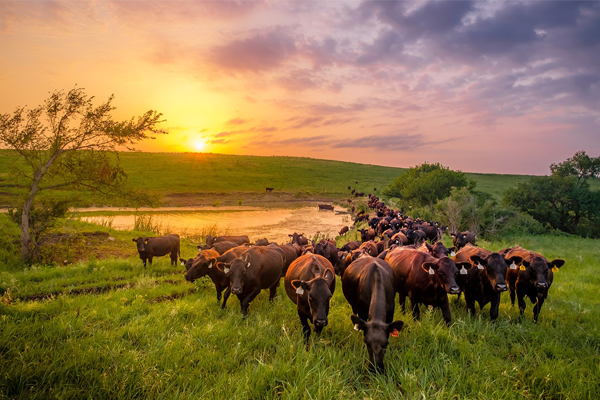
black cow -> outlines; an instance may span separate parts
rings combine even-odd
[[[256,240],[255,245],[258,246],[265,246],[269,245],[269,243],[268,239],[264,238]]]
[[[456,264],[448,256],[438,259],[425,252],[403,248],[399,248],[388,253],[386,260],[394,270],[396,281],[396,290],[399,294],[399,302],[404,312],[406,295],[410,300],[414,319],[420,318],[419,304],[429,305],[441,309],[443,317],[447,325],[451,325],[451,315],[448,300],[448,294],[457,294],[461,291],[456,281],[456,276],[459,272]],[[470,262],[465,264],[470,267]]]
[[[285,276],[284,287],[290,300],[296,304],[305,337],[307,341],[311,333],[311,329],[308,323],[309,320],[314,324],[316,333],[320,334],[322,330],[328,323],[329,302],[335,290],[335,275],[333,267],[329,261],[320,255],[310,254],[306,254],[295,260],[290,266]]]
[[[229,263],[218,263],[217,267],[225,273],[228,279],[232,294],[236,295],[240,301],[241,311],[243,315],[247,315],[249,303],[259,294],[262,289],[269,289],[270,293],[269,300],[272,301],[276,293],[276,290],[279,285],[284,265],[284,257],[283,252],[279,247],[270,245],[253,247],[245,251],[240,257],[235,259]]]
[[[250,243],[249,237],[247,235],[237,236],[220,236],[214,237],[210,235],[209,234],[206,238],[206,243],[207,245],[212,247],[215,243],[225,242],[226,241],[237,243],[238,245],[242,245],[245,243]]]
[[[437,258],[448,257],[452,257],[456,254],[454,252],[456,247],[446,248],[441,241],[437,241],[433,246],[426,242],[423,243],[417,250],[426,252],[430,253],[433,257]]]
[[[292,238],[290,243],[294,243],[300,246],[304,246],[309,244],[309,240],[305,237],[304,238],[304,234],[299,234],[296,233],[292,234],[287,235]]]
[[[395,279],[393,270],[385,261],[368,256],[364,256],[351,263],[345,271],[342,280],[342,289],[345,297],[352,308],[353,314],[351,319],[357,330],[363,331],[364,339],[369,355],[369,369],[377,371],[384,371],[383,359],[388,345],[390,333],[401,330],[404,324],[401,320],[393,321],[395,305],[394,300],[395,294],[394,283]]]
[[[146,268],[146,261],[148,260],[151,266],[153,258],[170,254],[171,264],[172,266],[176,265],[178,257],[180,254],[180,239],[178,235],[174,234],[160,237],[140,237],[131,241],[136,242],[140,259],[143,261],[144,268]]]
[[[467,243],[472,243],[470,244],[475,245],[475,241],[476,239],[475,234],[469,231],[464,231],[466,232],[459,232],[450,234],[453,238],[453,243],[455,246],[457,251],[461,249],[463,247],[467,245]]]
[[[518,246],[507,251],[505,257],[510,258],[514,256],[518,256],[522,258],[522,265],[524,269],[519,268],[515,265],[510,267],[507,272],[506,280],[508,281],[512,306],[517,296],[520,314],[523,315],[526,307],[525,296],[529,297],[530,301],[535,304],[533,309],[534,321],[537,322],[542,306],[548,295],[549,290],[553,282],[553,269],[562,267],[566,262],[561,259],[556,259],[549,261],[542,255],[522,248]]]
[[[506,258],[502,255],[491,251],[470,245],[468,245],[456,253],[455,262],[466,263],[470,262],[472,266],[468,269],[464,267],[459,271],[459,276],[458,283],[464,293],[468,310],[471,315],[475,315],[475,301],[479,304],[480,311],[487,303],[491,303],[490,310],[490,317],[492,321],[496,320],[498,316],[501,297],[501,293],[508,289],[505,278],[507,267],[512,264],[520,264],[523,258],[516,256]]]
[[[228,241],[223,241],[221,242],[216,243],[212,246],[212,250],[213,249],[219,253],[219,255],[221,255],[231,249],[239,246],[239,244],[234,242]],[[198,246],[199,251],[200,250],[200,246]]]
[[[298,246],[294,244],[286,244],[280,245],[278,247],[283,251],[284,261],[284,266],[282,272],[282,277],[285,276],[288,269],[292,262],[298,258]],[[276,246],[278,244],[272,244],[269,246]]]
[[[314,244],[314,248],[313,253],[320,255],[324,257],[333,265],[335,272],[339,275],[341,272],[341,262],[338,254],[338,250],[336,246],[334,241],[322,239],[319,243]]]

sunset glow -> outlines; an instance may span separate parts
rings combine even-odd
[[[424,162],[439,162],[451,168],[475,172],[548,174],[548,165],[565,159],[581,149],[598,156],[600,149],[600,2],[567,1],[406,1],[321,1],[299,2],[275,1],[0,1],[0,113],[12,112],[17,106],[38,106],[52,90],[82,87],[99,102],[114,94],[115,116],[124,120],[153,108],[164,115],[166,135],[138,144],[138,150],[167,152],[198,151],[237,154],[302,156],[404,167]]]

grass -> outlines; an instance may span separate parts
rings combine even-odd
[[[240,204],[240,195],[254,194],[260,202],[295,199],[316,198],[342,199],[348,196],[348,185],[360,192],[372,193],[375,188],[380,192],[406,169],[373,165],[295,157],[268,157],[194,153],[120,153],[119,158],[133,186],[157,195],[166,201],[175,204],[203,203],[210,205],[217,201],[226,205]],[[525,175],[476,174],[468,172],[467,177],[476,181],[479,189],[499,199],[506,189],[530,177]],[[16,159],[8,150],[0,150],[0,204],[11,204],[19,193],[19,189],[11,186],[9,173]],[[77,204],[82,206],[93,205],[128,205],[116,200],[99,199],[94,195],[58,191],[61,196],[78,195]],[[600,180],[592,180],[591,184],[593,189],[600,189]],[[265,187],[274,187],[273,193],[265,193]],[[279,198],[284,194],[290,195],[284,199]],[[244,204],[250,204],[249,199],[244,199]]]
[[[555,237],[519,237],[496,242],[480,242],[482,246],[495,250],[518,243],[552,258],[561,257],[568,263],[558,272],[538,324],[533,324],[531,303],[521,320],[517,308],[511,307],[507,293],[503,295],[499,319],[494,324],[489,321],[489,305],[474,317],[468,317],[463,301],[450,300],[454,324],[447,330],[438,311],[423,313],[422,321],[414,321],[397,307],[395,317],[407,323],[398,338],[392,338],[386,356],[387,374],[371,376],[364,367],[367,355],[361,334],[352,329],[350,308],[342,294],[340,280],[331,303],[329,323],[320,337],[314,336],[306,347],[294,305],[280,289],[272,305],[264,291],[251,303],[249,317],[241,318],[238,299],[231,297],[226,310],[219,309],[212,284],[206,279],[191,284],[185,281],[179,268],[171,268],[166,256],[144,271],[135,255],[127,259],[92,260],[66,266],[0,270],[0,386],[0,397],[30,399],[77,398],[221,399],[294,398],[392,399],[397,398],[457,399],[540,398],[567,399],[595,398],[600,391],[600,331],[600,302],[598,298],[600,255],[598,240]]]

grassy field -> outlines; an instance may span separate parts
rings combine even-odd
[[[121,153],[119,157],[132,185],[158,195],[167,204],[178,205],[211,204],[218,200],[224,205],[238,205],[240,200],[245,204],[277,202],[311,198],[318,199],[341,199],[347,197],[349,185],[361,192],[371,193],[375,187],[380,191],[392,182],[405,169],[354,163],[294,157],[274,157],[240,156],[197,153]],[[479,174],[467,173],[468,178],[476,181],[477,187],[499,199],[505,190],[530,177],[524,175]],[[15,160],[6,150],[0,150],[0,204],[9,204],[18,192],[17,188],[9,186],[9,173]],[[79,205],[128,205],[123,202],[102,202],[92,196],[80,195]],[[600,182],[592,181],[592,186],[600,190]],[[265,187],[275,188],[271,194],[265,193]]]
[[[387,374],[371,376],[366,369],[367,352],[360,333],[353,330],[349,317],[352,311],[342,295],[340,280],[331,304],[330,322],[320,337],[314,336],[306,347],[295,307],[281,289],[272,305],[265,291],[250,305],[250,315],[245,319],[240,315],[238,299],[231,297],[226,311],[219,308],[212,284],[207,279],[191,284],[184,280],[179,266],[172,269],[165,257],[145,271],[131,248],[130,258],[83,262],[65,266],[4,269],[0,273],[0,398],[37,399],[93,398],[206,399],[312,398],[391,399],[397,398],[458,399],[575,399],[596,398],[600,390],[600,302],[598,298],[600,251],[597,240],[553,237],[529,237],[479,244],[493,250],[518,243],[552,258],[563,257],[567,263],[557,274],[538,324],[532,323],[532,306],[528,304],[525,318],[519,320],[518,309],[510,306],[508,294],[504,294],[497,323],[489,321],[489,305],[473,318],[468,317],[463,301],[450,301],[454,324],[446,329],[439,311],[425,312],[418,322],[397,308],[395,317],[407,323],[398,338],[392,338],[386,356]],[[124,240],[132,234],[112,232],[118,240]]]

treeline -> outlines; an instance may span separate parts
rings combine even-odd
[[[469,230],[480,236],[491,238],[519,234],[563,233],[596,238],[600,236],[600,192],[590,190],[589,179],[600,177],[600,158],[589,157],[583,150],[563,162],[550,165],[551,176],[537,176],[506,190],[501,200],[497,201],[490,195],[478,190],[474,181],[468,180],[465,173],[451,170],[437,163],[431,164],[425,163],[414,167],[398,177],[383,192],[391,206],[399,208],[413,216],[428,220],[435,220],[449,227],[450,232]]]

